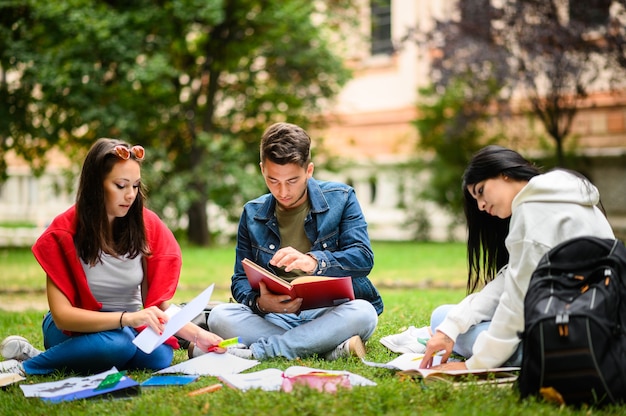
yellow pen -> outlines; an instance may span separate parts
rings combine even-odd
[[[218,347],[223,348],[241,343],[241,341],[239,337],[233,337],[235,338],[226,339],[221,341],[218,345]]]
[[[432,354],[432,357],[434,357],[438,355],[443,356],[446,352],[446,350],[442,350]],[[410,360],[413,361],[417,361],[423,359],[425,356],[425,354],[421,354]]]

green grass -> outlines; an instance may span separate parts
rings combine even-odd
[[[249,372],[271,367],[285,369],[293,364],[328,369],[344,369],[376,381],[377,387],[361,387],[331,395],[301,388],[291,393],[253,391],[243,392],[226,388],[214,393],[192,397],[187,397],[186,392],[217,382],[214,377],[204,377],[188,386],[151,389],[129,400],[93,400],[50,405],[36,399],[24,397],[18,385],[12,385],[0,394],[0,415],[66,415],[70,414],[153,415],[291,415],[418,415],[423,414],[454,415],[553,415],[624,414],[624,407],[610,407],[601,411],[593,408],[580,409],[560,408],[531,400],[520,402],[514,389],[506,387],[470,386],[455,389],[447,385],[432,385],[427,388],[387,370],[365,366],[356,359],[343,359],[333,362],[311,358],[297,361],[275,359],[263,362]],[[421,326],[427,324],[431,310],[439,304],[459,302],[463,297],[465,269],[464,248],[461,244],[408,243],[374,243],[376,258],[372,279],[379,287],[385,303],[385,311],[380,317],[378,328],[367,345],[367,360],[385,362],[397,357],[378,342],[381,337],[404,330],[409,325]],[[43,346],[40,324],[45,305],[42,273],[28,250],[0,250],[0,336],[19,334],[27,337],[38,347]],[[233,247],[202,249],[184,247],[184,262],[180,288],[175,300],[188,301],[211,282],[217,284],[213,300],[227,301],[229,296],[228,285],[232,271]],[[8,301],[18,295],[25,299],[41,298],[33,304],[44,306],[17,311],[7,310]],[[58,380],[62,375],[32,376],[25,381],[30,383]],[[151,376],[146,372],[131,372],[131,376],[140,382]],[[175,363],[186,359],[185,351],[176,351]]]

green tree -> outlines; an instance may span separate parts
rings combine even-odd
[[[431,74],[436,85],[444,88],[453,80],[471,73],[475,79],[474,86],[491,77],[503,87],[499,96],[501,105],[515,91],[522,93],[528,104],[528,111],[539,120],[554,143],[557,163],[564,167],[564,142],[571,134],[572,122],[583,102],[589,99],[589,92],[594,89],[623,88],[626,68],[625,41],[626,0],[596,0],[567,2],[555,0],[506,0],[499,2],[487,0],[458,0],[458,18],[436,21],[433,30],[414,30],[412,39],[429,48],[433,57]]]
[[[0,160],[4,163],[9,148],[27,159],[38,173],[45,165],[45,154],[54,146],[70,153],[82,153],[97,137],[112,136],[143,144],[150,150],[148,172],[152,206],[163,212],[169,207],[175,220],[187,214],[189,241],[203,246],[211,241],[206,209],[209,201],[225,208],[239,207],[246,198],[262,189],[258,173],[258,140],[263,129],[273,121],[288,120],[306,127],[314,123],[322,105],[336,95],[350,75],[332,38],[338,25],[353,21],[355,10],[351,0],[313,2],[306,0],[150,0],[118,1],[72,0],[53,2],[45,0],[0,1]],[[0,165],[0,172],[6,173],[6,165]]]
[[[436,203],[459,220],[463,210],[463,196],[461,186],[461,177],[472,155],[481,147],[488,143],[496,142],[500,136],[494,132],[490,138],[484,127],[490,116],[486,109],[494,99],[499,90],[498,84],[494,82],[483,83],[483,88],[475,88],[470,85],[472,77],[467,77],[468,81],[460,78],[453,80],[446,88],[439,92],[434,85],[420,89],[420,101],[417,106],[418,117],[414,122],[420,137],[418,145],[421,154],[426,154],[417,164],[419,168],[431,172],[428,182],[420,196]]]

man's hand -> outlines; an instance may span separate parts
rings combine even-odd
[[[297,250],[291,247],[285,247],[278,250],[270,261],[272,265],[279,268],[284,267],[285,272],[289,272],[295,269],[300,270],[308,274],[313,273],[317,266],[317,260],[312,257]]]
[[[260,295],[257,301],[258,306],[261,311],[265,313],[296,313],[300,310],[302,302],[302,298],[291,299],[289,295],[278,295],[273,293],[268,290],[264,282],[259,282],[260,290]]]

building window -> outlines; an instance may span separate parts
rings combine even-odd
[[[489,41],[491,36],[491,31],[492,9],[490,0],[459,0],[459,6],[461,14],[461,25],[466,33],[483,40]]]
[[[391,35],[391,0],[370,0],[371,22],[371,55],[384,54],[392,54],[394,50]]]
[[[612,0],[569,0],[569,15],[570,21],[577,22],[586,23],[592,28],[596,28],[600,26],[605,26],[609,23],[610,12],[609,10]]]

